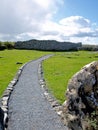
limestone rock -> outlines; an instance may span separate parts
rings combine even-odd
[[[52,51],[50,50],[56,51],[54,50],[59,51],[63,51],[68,50],[66,51],[71,50],[77,50],[82,47],[82,43],[78,43],[66,42],[60,42],[53,40],[31,40],[27,41],[19,41],[15,43],[15,48],[18,49],[28,49],[43,50],[49,50]]]
[[[4,117],[4,113],[2,109],[0,107],[0,130],[4,130],[4,120],[3,122]]]
[[[97,121],[98,115],[98,62],[96,61],[97,62],[93,62],[85,66],[71,78],[68,84],[67,93],[66,91],[67,100],[63,105],[63,117],[66,124],[69,128],[69,130],[98,130],[98,119]]]

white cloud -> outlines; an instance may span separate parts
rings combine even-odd
[[[49,20],[45,23],[44,24],[42,27],[44,34],[43,38],[46,39],[47,37],[51,39],[53,38],[54,40],[56,37],[56,40],[65,41],[65,40],[69,41],[80,42],[86,43],[88,42],[90,43],[90,39],[91,41],[92,42],[91,38],[92,39],[94,39],[92,40],[97,39],[98,35],[98,32],[97,25],[94,24],[90,22],[91,21],[81,16],[70,16],[72,17],[68,17],[63,19],[58,22],[60,23],[56,23],[52,21],[49,21]],[[89,40],[87,40],[88,38]],[[97,43],[97,40],[96,41]]]
[[[53,21],[53,17],[57,12],[59,8],[63,5],[64,0],[2,0],[4,1],[0,1],[0,40],[16,40],[14,41],[20,40],[37,39],[52,39],[62,41],[69,41],[82,42],[84,43],[89,42],[94,40],[95,42],[92,43],[97,43],[98,39],[97,40],[98,34],[98,30],[97,23],[91,23],[91,21],[89,19],[85,18],[82,16],[72,16],[65,18],[64,18],[57,22]]]
[[[34,32],[36,33],[41,31],[41,27],[44,22],[48,20],[52,19],[53,14],[55,14],[57,10],[59,5],[62,4],[63,0],[30,0],[2,0],[4,1],[0,1],[0,35],[2,37],[3,34],[3,38],[0,39],[6,38],[4,40],[8,38],[6,35],[9,35],[13,37],[13,38],[17,35],[24,33],[26,34]]]
[[[81,16],[70,16],[72,17],[65,18],[61,20],[60,20],[59,24],[60,22],[61,26],[62,24],[65,29],[66,32],[66,29],[69,34],[69,36],[72,36],[75,37],[73,36],[77,37],[75,36],[80,37],[83,35],[86,36],[87,34],[87,36],[93,32],[93,26],[89,20]]]
[[[89,27],[90,21],[87,19],[81,16],[73,16],[65,18],[61,20],[60,19],[60,24],[67,26],[68,26],[75,27],[73,26],[81,28],[84,27]]]

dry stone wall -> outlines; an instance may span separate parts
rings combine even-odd
[[[71,50],[78,50],[80,47],[81,49],[82,43],[78,43],[64,42],[58,42],[54,40],[30,40],[28,41],[22,41],[24,42],[20,41],[16,42],[15,44],[15,48],[18,49],[27,49],[42,50],[48,50],[52,51],[50,50],[55,51],[61,51],[68,50],[66,51]]]

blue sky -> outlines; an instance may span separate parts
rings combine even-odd
[[[34,39],[39,39],[65,41],[77,42],[81,42],[84,44],[98,44],[98,21],[97,12],[98,0],[2,0],[4,1],[0,1],[0,40],[3,41],[16,41]]]
[[[98,22],[97,12],[98,4],[98,0],[64,0],[63,8],[60,9],[61,13],[60,11],[61,16],[58,17],[64,18],[62,17],[67,17],[77,15],[82,16],[91,20],[94,22]]]

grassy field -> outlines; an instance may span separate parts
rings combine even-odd
[[[68,80],[78,71],[85,65],[93,61],[94,61],[98,60],[98,53],[94,52],[81,51],[79,52],[67,52],[55,53],[55,56],[45,61],[44,62],[43,69],[44,67],[44,74],[47,84],[47,85],[49,88],[49,89],[55,96],[60,102],[61,103],[63,103],[65,99],[65,92],[67,88]]]
[[[3,51],[0,51],[0,96],[1,96],[3,92],[11,80],[12,80],[20,66],[25,63],[31,60],[36,59],[42,56],[47,54],[54,53],[55,55],[51,58],[43,62],[44,75],[46,80],[47,85],[49,89],[62,104],[65,99],[65,93],[67,86],[68,81],[72,76],[74,74],[78,71],[80,70],[80,68],[90,62],[98,60],[98,53],[94,52],[87,51],[71,52],[47,52],[41,51],[23,50],[7,50]],[[23,64],[17,64],[17,62],[19,62]]]
[[[7,86],[11,80],[12,80],[20,66],[23,66],[21,65],[31,60],[36,59],[39,57],[42,57],[40,56],[50,53],[48,52],[39,51],[25,50],[3,50],[5,51],[0,51],[0,96],[1,96]],[[17,64],[17,62],[23,63],[21,64]]]

